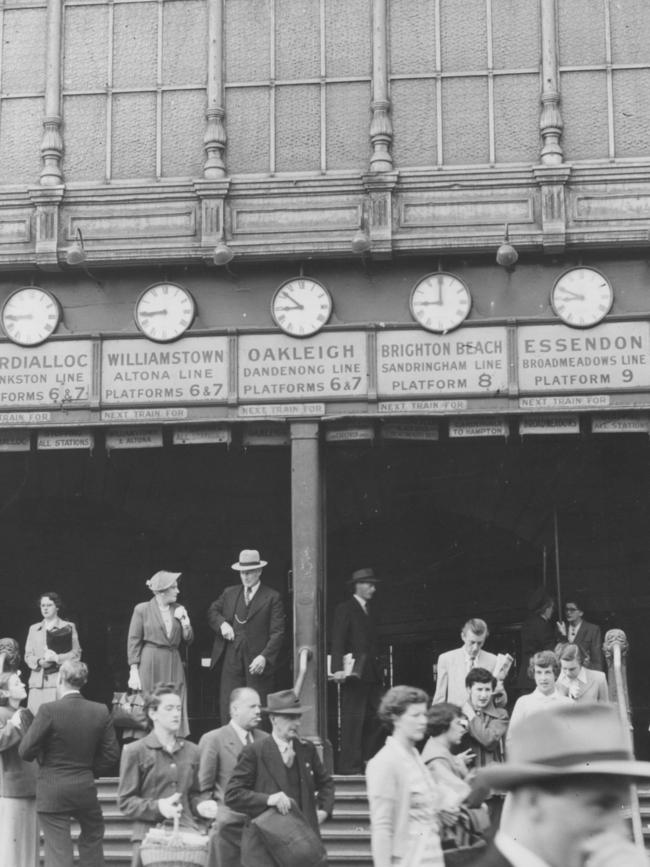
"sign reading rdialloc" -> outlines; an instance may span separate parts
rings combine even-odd
[[[647,322],[605,323],[584,332],[561,325],[520,326],[517,331],[518,353],[518,382],[521,392],[566,392],[595,391],[603,392],[613,390],[646,388],[650,387],[650,326]]]
[[[126,404],[217,403],[227,402],[228,392],[228,339],[224,337],[189,337],[169,345],[153,344],[145,340],[129,339],[104,340],[102,347],[102,375],[101,400],[104,405]]]
[[[244,403],[260,400],[301,400],[317,398],[343,399],[368,396],[367,338],[365,333],[340,332],[336,333],[322,333],[313,337],[299,340],[282,335],[272,334],[244,335],[239,337],[239,399]]]
[[[92,379],[92,341],[67,341],[53,341],[39,347],[25,348],[7,343],[0,345],[0,405],[3,409],[28,406],[69,408],[89,403],[90,397],[90,387]]]
[[[413,330],[384,332],[377,335],[378,392],[381,397],[415,396],[487,394],[491,395],[507,390],[508,378],[507,331],[505,327],[466,328],[448,335],[436,335]]]

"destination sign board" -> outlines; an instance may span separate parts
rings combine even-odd
[[[462,395],[494,395],[508,390],[508,349],[507,330],[504,326],[464,329],[445,335],[431,334],[416,330],[380,332],[377,336],[377,371],[378,393],[380,397]]]
[[[55,407],[67,409],[89,404],[92,378],[92,340],[73,341],[53,341],[37,347],[22,347],[9,343],[0,343],[0,406],[4,409],[31,407]]]
[[[602,324],[587,330],[579,330],[560,325],[521,326],[517,329],[518,367],[518,382],[521,392],[596,392],[646,388],[650,387],[650,325],[646,322],[619,322]]]
[[[363,332],[328,332],[300,340],[279,334],[241,335],[238,340],[238,385],[239,399],[244,402],[283,400],[333,399],[337,400],[366,397],[368,393],[367,335]]]
[[[229,364],[228,337],[188,337],[170,344],[156,344],[140,339],[110,339],[103,341],[101,369],[101,400],[104,405],[126,404],[225,403],[228,397],[228,378]]]

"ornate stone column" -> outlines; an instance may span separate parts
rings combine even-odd
[[[208,0],[208,63],[206,125],[204,137],[204,148],[206,155],[203,171],[204,178],[209,179],[221,178],[226,176],[224,157],[226,145],[226,133],[223,121],[225,116],[223,78],[224,30],[223,17],[223,0]]]
[[[63,0],[48,0],[46,33],[47,34],[46,84],[45,95],[45,114],[43,120],[44,132],[41,145],[42,170],[40,176],[40,183],[44,186],[55,186],[63,183],[62,162],[63,149],[61,106],[62,9]]]
[[[390,107],[388,78],[387,23],[387,7],[386,0],[373,0],[373,23],[372,30],[373,52],[373,68],[370,136],[372,151],[370,161],[371,172],[383,172],[392,170],[393,166],[392,156],[390,150],[392,143],[392,125],[390,117]]]

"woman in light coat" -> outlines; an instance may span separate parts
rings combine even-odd
[[[60,665],[66,660],[80,660],[82,653],[75,624],[59,617],[63,606],[60,596],[52,591],[40,595],[39,603],[43,620],[30,627],[25,646],[24,660],[30,669],[28,708],[34,715],[42,703],[56,700],[56,689]]]
[[[375,867],[443,867],[444,861],[440,842],[438,812],[441,802],[441,792],[422,760],[415,746],[426,735],[428,696],[421,689],[405,686],[396,686],[389,690],[382,700],[379,710],[379,717],[392,731],[384,746],[368,763],[366,771],[367,788],[370,808],[372,857]]]
[[[155,596],[151,601],[137,604],[134,609],[129,628],[127,643],[127,650],[130,673],[128,684],[130,689],[151,692],[156,684],[161,682],[174,683],[182,702],[182,719],[178,734],[183,738],[189,734],[186,681],[180,650],[181,642],[188,644],[193,640],[193,631],[185,606],[175,603],[179,592],[178,581],[181,573],[159,571],[145,583]]]

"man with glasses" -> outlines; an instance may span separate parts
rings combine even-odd
[[[558,641],[577,645],[582,651],[584,667],[600,671],[604,671],[603,662],[601,630],[598,626],[584,620],[584,605],[578,596],[576,594],[568,597],[564,606],[565,620],[557,623],[558,635]]]

